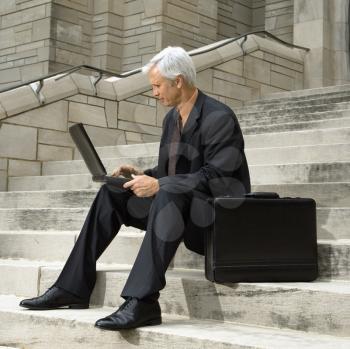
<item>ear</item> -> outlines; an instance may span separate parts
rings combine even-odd
[[[182,88],[184,85],[184,79],[182,75],[178,75],[175,80],[176,87],[178,88]]]

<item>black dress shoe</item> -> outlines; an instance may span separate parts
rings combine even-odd
[[[113,330],[119,330],[136,328],[141,326],[158,325],[162,323],[161,314],[161,310],[158,301],[150,300],[139,300],[136,298],[130,297],[123,303],[117,311],[110,315],[97,321],[95,324],[95,326],[102,329]]]
[[[80,309],[84,309],[89,308],[89,300],[83,299],[76,296],[60,288],[54,286],[50,288],[42,295],[34,298],[22,300],[20,303],[20,306],[33,310],[46,310],[62,308]]]

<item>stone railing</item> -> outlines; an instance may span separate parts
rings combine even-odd
[[[167,110],[152,95],[147,77],[141,73],[122,79],[112,77],[99,80],[95,90],[90,76],[74,73],[57,80],[54,78],[46,79],[40,92],[42,99],[38,98],[30,86],[23,86],[0,94],[0,190],[7,190],[7,176],[41,175],[41,162],[51,160],[69,160],[74,158],[74,148],[67,129],[72,123],[83,122],[95,146],[104,146],[156,141],[160,139],[162,120]],[[195,55],[193,59],[197,70],[197,85],[204,92],[220,100],[233,108],[241,106],[246,102],[274,92],[303,89],[304,50],[287,47],[272,40],[250,35],[243,44],[243,39],[220,47],[206,53]]]

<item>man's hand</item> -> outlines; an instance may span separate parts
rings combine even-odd
[[[152,177],[145,175],[132,175],[133,179],[127,182],[123,185],[124,188],[128,188],[132,190],[136,196],[141,197],[149,197],[154,195],[158,192],[159,188],[159,184],[158,180]]]
[[[143,171],[131,165],[121,165],[121,166],[113,170],[111,176],[117,177],[119,176],[123,176],[127,178],[132,178],[132,175],[143,175]]]

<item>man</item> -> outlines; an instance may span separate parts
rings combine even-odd
[[[115,236],[122,224],[135,226],[146,231],[141,247],[121,295],[126,300],[116,312],[96,322],[95,326],[105,329],[117,330],[161,323],[161,310],[158,302],[159,292],[165,285],[165,273],[181,241],[191,250],[204,255],[205,235],[213,221],[210,198],[222,195],[242,196],[250,190],[250,179],[244,151],[244,141],[237,119],[230,108],[199,91],[195,86],[196,71],[190,56],[180,47],[168,47],[155,56],[143,70],[148,76],[153,90],[153,94],[163,105],[174,107],[166,115],[163,124],[163,132],[160,144],[158,166],[143,172],[129,165],[122,166],[113,172],[114,177],[121,175],[132,178],[122,189],[107,185],[102,186],[93,203],[78,239],[62,271],[54,285],[41,296],[21,301],[20,305],[29,309],[84,308],[89,307],[89,299],[96,281],[96,261]]]

